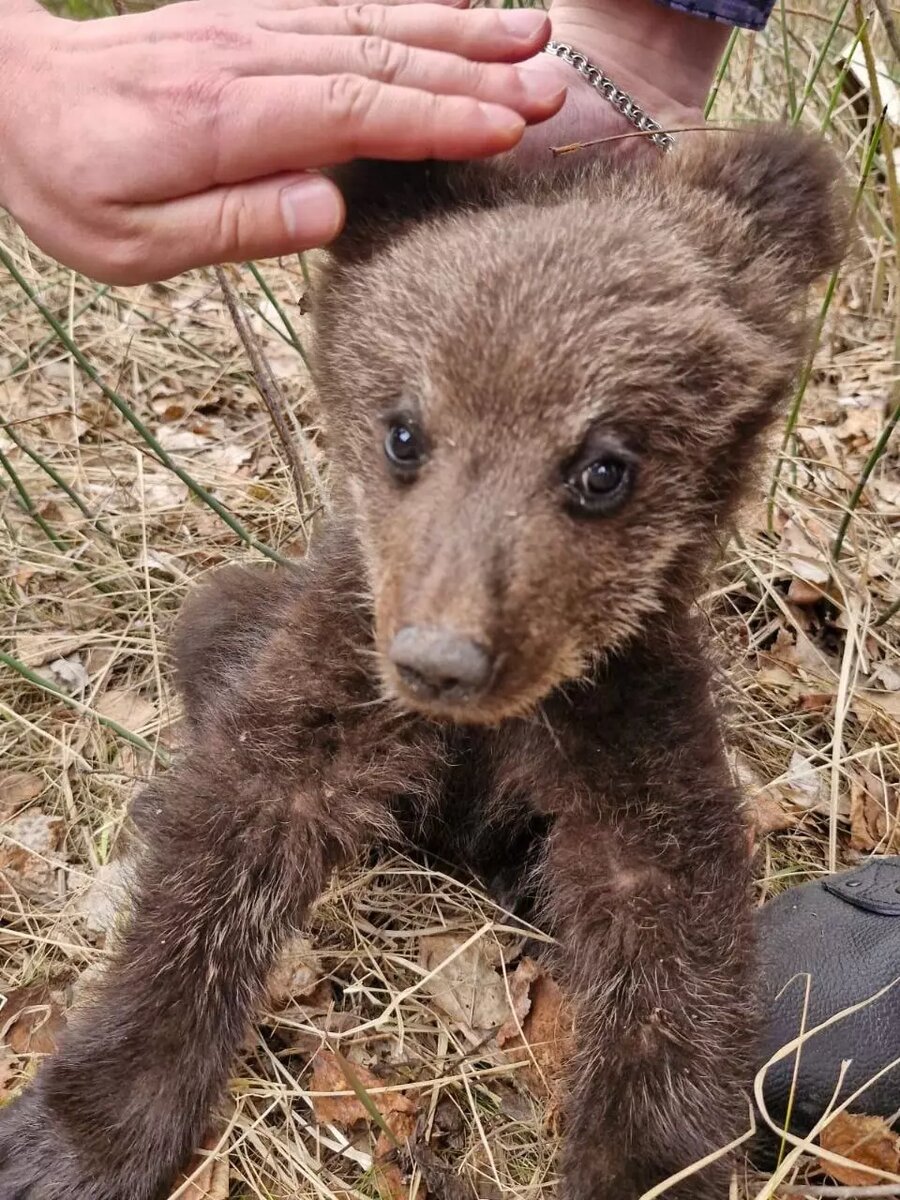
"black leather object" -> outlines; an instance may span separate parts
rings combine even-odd
[[[765,1026],[758,1055],[758,1067],[800,1033],[806,985],[804,973],[810,974],[807,1030],[844,1009],[867,998],[900,977],[900,857],[878,857],[853,870],[789,890],[762,907],[757,915]],[[803,1043],[791,1124],[792,1133],[805,1134],[822,1115],[833,1096],[843,1060],[852,1060],[838,1096],[842,1100],[900,1054],[900,981],[879,998]],[[900,1067],[895,1067],[873,1084],[850,1110],[893,1117],[900,1109]],[[768,1070],[763,1092],[769,1113],[781,1123],[785,1117],[795,1060],[792,1054]]]

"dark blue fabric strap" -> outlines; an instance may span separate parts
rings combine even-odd
[[[695,15],[758,31],[764,27],[774,6],[774,0],[657,0],[669,7]]]

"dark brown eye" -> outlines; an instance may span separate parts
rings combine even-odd
[[[423,437],[413,426],[400,422],[392,422],[388,429],[384,444],[385,454],[394,471],[410,474],[419,469],[427,456]]]
[[[630,492],[634,474],[632,464],[624,458],[614,454],[608,454],[579,467],[569,478],[568,487],[579,508],[589,513],[606,515],[614,511],[627,497]]]

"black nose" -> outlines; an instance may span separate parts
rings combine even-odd
[[[470,639],[445,629],[422,626],[407,626],[399,631],[392,642],[389,652],[390,659],[397,668],[401,678],[410,691],[424,698],[452,701],[464,701],[483,690],[489,681],[492,670],[491,660],[486,651]]]

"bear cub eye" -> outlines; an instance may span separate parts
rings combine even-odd
[[[609,515],[618,509],[629,496],[634,482],[635,472],[633,463],[620,454],[610,452],[576,468],[569,475],[566,482],[569,493],[579,511],[591,515]]]
[[[389,425],[384,442],[384,451],[389,464],[395,473],[408,476],[416,472],[423,464],[427,456],[427,450],[424,437],[412,423],[402,420],[393,420]]]

